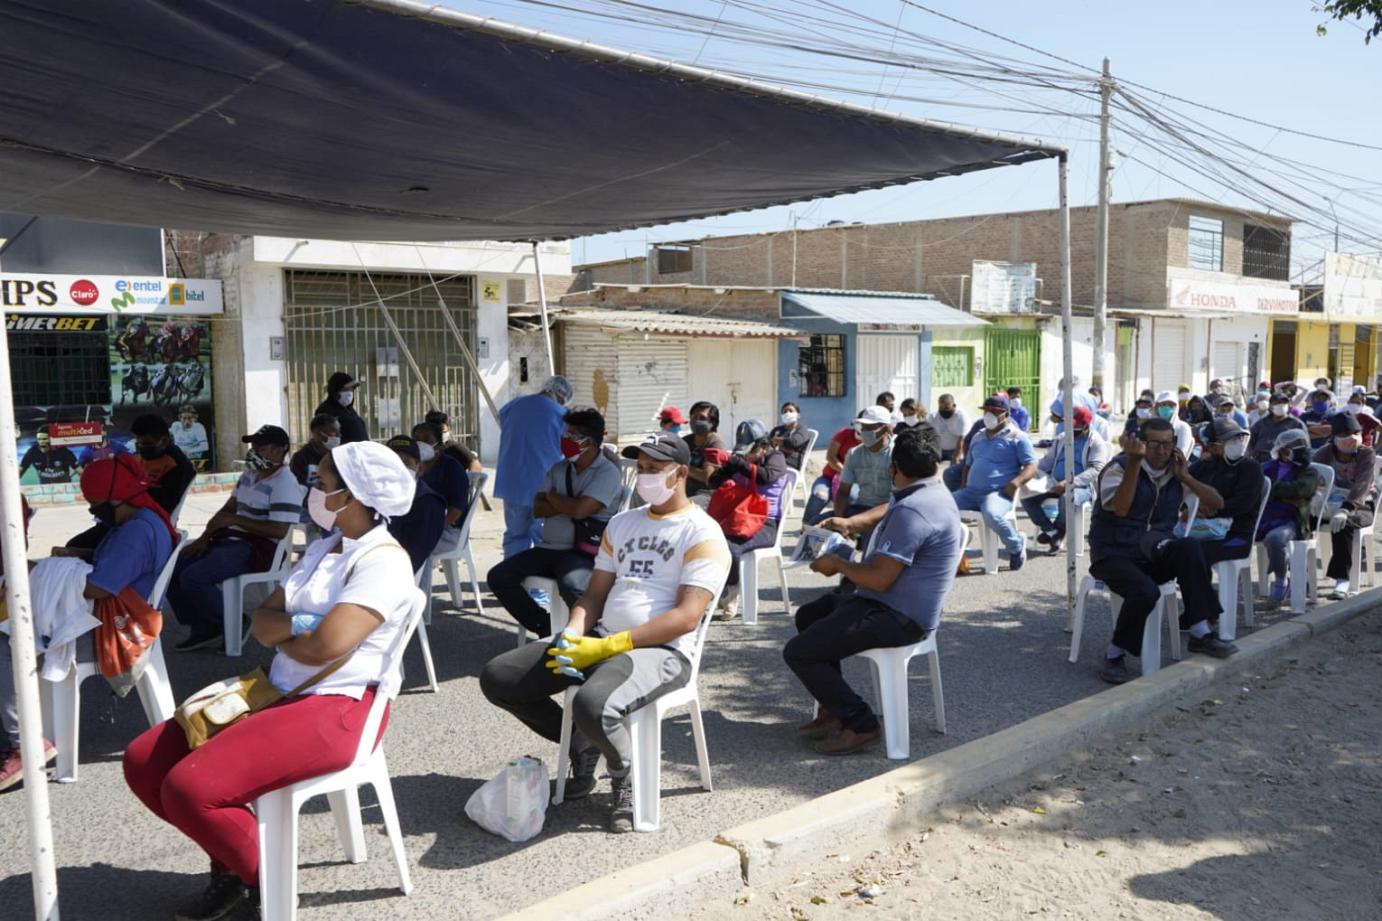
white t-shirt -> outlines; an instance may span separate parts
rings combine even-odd
[[[943,451],[954,451],[970,427],[970,421],[962,409],[957,408],[948,420],[940,415],[939,411],[928,414],[927,421],[936,429],[939,439],[940,445]]]
[[[640,626],[675,607],[680,586],[699,587],[717,596],[725,584],[731,562],[728,546],[720,526],[699,507],[694,505],[665,516],[654,515],[647,506],[616,515],[607,526],[594,564],[595,569],[615,574],[615,583],[606,600],[597,630],[600,635],[610,635]],[[689,653],[694,633],[688,633],[669,644],[683,653]]]
[[[381,523],[356,541],[335,532],[312,543],[284,584],[286,610],[290,614],[327,614],[336,604],[350,603],[371,609],[384,619],[359,645],[346,664],[305,692],[309,694],[339,694],[361,699],[368,685],[382,681],[385,654],[406,621],[414,595],[408,588],[416,587],[408,555]],[[269,680],[280,691],[286,693],[322,670],[326,665],[310,665],[299,662],[280,652],[273,658]],[[378,692],[393,697],[398,688],[381,686]],[[329,552],[343,542],[341,553]]]

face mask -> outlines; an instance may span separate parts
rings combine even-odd
[[[152,460],[163,456],[166,452],[166,448],[160,447],[156,445],[144,446],[139,447],[138,452],[140,457],[146,460]]]
[[[918,417],[914,415],[903,416],[903,422],[910,427],[918,425]]]
[[[1349,414],[1354,415],[1358,414],[1361,411],[1362,405],[1349,403],[1344,407],[1344,411]]]
[[[712,427],[710,421],[706,419],[696,419],[691,422],[692,431],[697,434],[707,434],[711,432]]]
[[[1180,405],[1183,406],[1187,404],[1189,400],[1190,394],[1187,392],[1182,392],[1178,394],[1178,400]]]
[[[1082,439],[1086,437],[1088,433],[1088,428],[1074,428],[1074,436],[1076,440]]]
[[[330,436],[325,441],[324,447],[329,451],[341,445],[341,438],[338,436]]]
[[[1361,440],[1359,436],[1354,435],[1333,438],[1336,450],[1348,454],[1356,452],[1360,446]]]
[[[1000,421],[999,417],[993,413],[989,412],[985,412],[983,416],[984,425],[986,429],[994,429],[999,425]]]
[[[1286,404],[1279,403],[1270,405],[1269,412],[1274,416],[1280,418],[1286,416],[1288,408]]]
[[[794,411],[783,411],[780,416],[780,424],[785,425],[791,425],[797,422],[799,417],[798,413]]]
[[[635,492],[650,506],[658,506],[667,502],[675,494],[675,486],[668,484],[667,473],[663,472],[645,473],[636,474],[635,483]]]
[[[111,527],[115,527],[115,508],[112,502],[108,501],[103,501],[90,506],[90,512],[95,519],[102,524]]]
[[[252,447],[246,456],[246,465],[251,469],[259,471],[270,469],[278,465],[273,462],[254,449]]]
[[[1146,419],[1151,417],[1151,408],[1138,407],[1136,410],[1136,416],[1140,419]]]
[[[1021,397],[1010,397],[1009,400],[1010,404],[1014,406],[1021,406]]]
[[[1257,392],[1260,397],[1266,398],[1270,396],[1270,391],[1266,389],[1259,389]]]
[[[349,407],[353,404],[355,395],[353,391],[343,391],[338,394],[337,399],[340,404],[344,407]]]
[[[680,435],[683,430],[683,426],[679,424],[675,424],[663,430],[674,435]]]
[[[452,434],[450,430],[444,430],[442,436],[442,443],[447,444],[451,443],[452,439]]]
[[[954,415],[955,409],[939,409],[939,414],[942,418],[949,419]]]
[[[1160,418],[1164,420],[1170,420],[1175,413],[1175,408],[1168,406],[1159,406],[1157,409],[1157,413]]]
[[[1329,407],[1329,403],[1325,402],[1317,401],[1312,403],[1312,409],[1319,414],[1324,414],[1328,412]]]
[[[420,462],[425,464],[433,460],[436,455],[435,449],[430,443],[420,442],[418,444]]]
[[[563,456],[568,459],[576,457],[582,453],[583,449],[582,443],[572,439],[562,438],[560,444],[560,449]]]
[[[1230,463],[1235,463],[1243,457],[1246,449],[1246,444],[1241,438],[1233,441],[1229,442],[1224,445],[1224,458]]]
[[[326,498],[347,491],[343,488],[327,494],[318,488],[314,487],[309,492],[307,502],[308,513],[313,522],[324,531],[331,531],[335,526],[335,522],[340,510],[332,511],[325,507]]]
[[[1292,449],[1290,459],[1291,462],[1299,466],[1303,466],[1310,462],[1310,453],[1308,448],[1300,448]]]
[[[881,438],[881,433],[875,430],[860,429],[859,434],[861,443],[865,448],[870,448],[878,444]]]

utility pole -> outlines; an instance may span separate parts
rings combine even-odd
[[[1104,386],[1104,350],[1107,304],[1109,213],[1109,176],[1112,168],[1110,145],[1110,99],[1112,88],[1109,58],[1103,58],[1103,74],[1100,82],[1101,102],[1100,129],[1100,159],[1098,173],[1098,201],[1096,218],[1093,344],[1092,384],[1102,390]]]

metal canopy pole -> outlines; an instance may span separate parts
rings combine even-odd
[[[550,374],[556,375],[556,369],[549,322],[544,280],[541,265],[538,241],[533,241],[532,244],[535,269],[536,274],[542,323]]]
[[[1064,520],[1069,524],[1074,523],[1074,474],[1075,470],[1074,447],[1074,407],[1072,315],[1072,292],[1069,207],[1068,200],[1068,153],[1062,153],[1058,160],[1059,182],[1059,228],[1063,380],[1062,396],[1063,414],[1063,429],[1062,436],[1065,455],[1065,489],[1062,498],[1065,514]],[[1073,627],[1076,592],[1076,540],[1066,540],[1067,629]],[[1096,350],[1102,346],[1096,343]]]
[[[39,685],[24,524],[20,494],[8,337],[4,324],[0,324],[0,518],[3,522],[0,543],[5,567],[6,597],[15,686],[17,695],[24,792],[27,802],[35,920],[58,921],[59,915],[55,860],[47,780],[44,767]]]

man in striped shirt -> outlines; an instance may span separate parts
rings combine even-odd
[[[179,622],[191,629],[190,635],[175,647],[183,651],[219,645],[223,639],[223,610],[220,583],[230,577],[269,569],[276,545],[299,520],[306,492],[285,462],[289,446],[288,433],[278,426],[266,425],[241,440],[251,446],[246,458],[246,468],[228,502],[210,519],[203,534],[184,548],[166,595]]]

